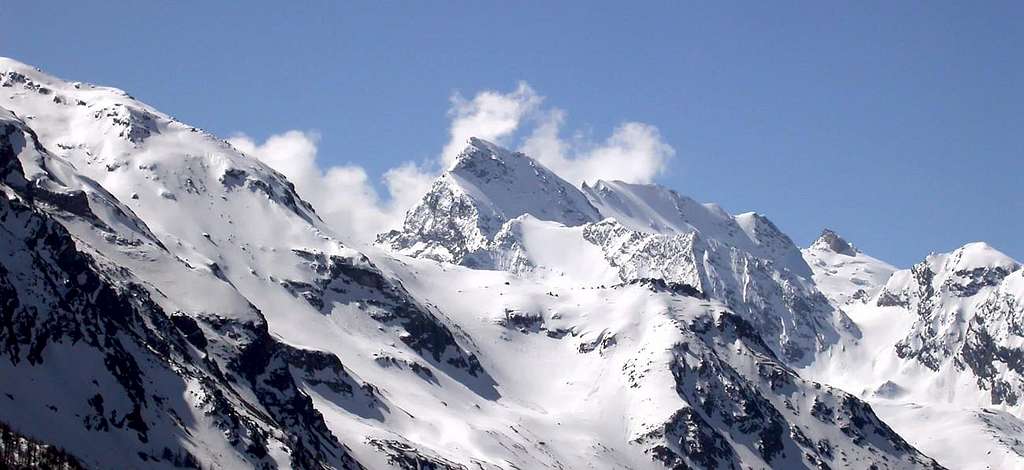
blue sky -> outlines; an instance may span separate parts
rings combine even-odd
[[[654,2],[650,3],[538,2],[377,2],[357,4],[334,2],[6,2],[0,9],[0,52],[64,78],[116,86],[182,120],[226,137],[242,131],[256,142],[290,130],[315,131],[319,165],[360,165],[375,183],[389,169],[409,160],[429,167],[451,138],[453,92],[469,100],[485,89],[511,94],[523,80],[542,101],[539,114],[562,110],[564,139],[599,145],[624,122],[652,125],[674,153],[654,180],[702,201],[716,201],[733,213],[754,210],[766,214],[803,246],[828,225],[871,254],[902,266],[971,241],[984,240],[1018,259],[1024,259],[1024,30],[1024,4],[1008,2]],[[537,122],[536,116],[507,141],[517,144]]]

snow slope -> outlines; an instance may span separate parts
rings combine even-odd
[[[812,468],[822,462],[831,466],[857,468],[873,463],[894,468],[931,467],[933,462],[915,452],[857,400],[841,392],[802,380],[770,351],[750,325],[722,304],[680,294],[658,283],[640,282],[609,287],[552,285],[500,271],[482,271],[417,259],[395,259],[390,266],[414,293],[449,313],[471,337],[490,340],[478,342],[482,363],[500,385],[499,412],[475,402],[461,419],[475,426],[479,415],[495,413],[512,422],[511,432],[494,429],[484,432],[525,439],[516,464],[536,468],[651,468],[662,465],[701,468]]]

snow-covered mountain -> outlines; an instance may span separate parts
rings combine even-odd
[[[598,214],[579,190],[534,160],[521,153],[508,151],[481,139],[471,138],[466,149],[460,153],[452,167],[433,183],[428,193],[408,213],[402,228],[381,235],[378,241],[398,253],[472,266],[493,267],[498,261],[491,247],[497,234],[507,230],[512,219],[527,214],[540,220],[557,222],[566,226],[575,226],[597,220]]]
[[[345,438],[363,440],[366,433],[352,426],[348,437],[331,428],[317,399],[351,411],[353,419],[395,406],[341,363],[339,355],[359,357],[374,370],[380,369],[368,355],[379,349],[484,391],[493,386],[474,356],[463,348],[442,315],[411,297],[398,280],[387,278],[367,257],[340,244],[281,175],[206,133],[174,120],[116,90],[59,80],[6,58],[0,65],[5,203],[2,324],[4,399],[0,419],[18,431],[66,449],[91,468],[171,467],[181,462],[219,467],[356,468],[374,459],[354,459]]]
[[[984,246],[972,245],[901,272],[860,252],[830,231],[803,252],[767,218],[755,213],[734,215],[659,186],[603,181],[577,188],[529,157],[475,138],[398,227],[361,252],[346,245],[281,174],[200,129],[185,125],[116,89],[60,80],[11,59],[0,63],[0,297],[0,421],[31,440],[64,449],[86,468],[624,468],[959,468],[966,460],[1009,466],[1020,464],[1020,346],[1024,275],[1017,263]],[[984,456],[926,424],[932,418],[985,434],[969,444],[997,450]]]
[[[468,267],[498,269],[553,282],[586,285],[604,285],[657,279],[725,304],[755,326],[768,340],[774,352],[794,363],[806,361],[839,337],[836,328],[850,326],[813,286],[810,269],[795,244],[765,217],[751,212],[733,217],[715,205],[703,205],[663,187],[601,181],[578,190],[526,155],[510,152],[475,138],[455,165],[437,179],[429,193],[409,212],[402,228],[379,236],[380,243],[398,253],[460,264]]]
[[[1020,327],[1024,312],[1024,271],[1019,263],[984,243],[970,243],[950,253],[934,254],[907,270],[899,270],[885,276],[893,268],[856,250],[832,232],[827,232],[804,253],[814,270],[817,283],[846,312],[861,332],[861,337],[847,337],[822,354],[815,364],[802,371],[805,375],[847,390],[870,402],[886,421],[920,448],[952,468],[1015,468],[1024,465],[1024,447],[1020,439],[1024,424],[1022,418],[1024,331]]]
[[[825,229],[819,237],[807,248],[803,250],[803,256],[813,271],[813,279],[818,288],[834,305],[841,306],[853,301],[865,301],[873,296],[885,284],[896,268],[884,262],[863,253],[833,231]]]
[[[582,188],[589,200],[596,206],[603,217],[614,219],[624,226],[635,231],[660,234],[699,233],[706,239],[713,239],[725,245],[739,249],[761,259],[772,261],[776,267],[788,270],[797,275],[808,277],[811,273],[797,246],[768,219],[762,215],[752,212],[731,216],[716,204],[701,204],[672,190],[657,185],[645,184],[631,184],[618,181],[598,181],[595,185]]]

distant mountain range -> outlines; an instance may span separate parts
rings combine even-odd
[[[1024,268],[985,243],[972,243],[901,270],[868,255],[829,229],[802,251],[763,214],[731,214],[657,185],[606,181],[575,187],[530,157],[475,137],[394,230],[379,235],[375,246],[358,250],[346,244],[281,174],[211,134],[173,119],[119,90],[57,79],[22,63],[0,58],[0,420],[5,425],[0,457],[32,463],[29,449],[69,468],[538,469],[956,468],[1024,468]]]

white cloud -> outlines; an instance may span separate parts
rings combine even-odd
[[[477,93],[471,101],[457,94],[452,97],[450,139],[442,153],[442,163],[449,166],[471,137],[478,137],[505,146],[513,146],[516,134],[525,134],[518,149],[542,163],[564,178],[576,184],[599,179],[616,179],[631,182],[650,183],[664,168],[675,149],[664,142],[657,127],[637,122],[621,123],[604,142],[593,142],[579,134],[568,140],[560,135],[568,113],[558,108],[543,109],[544,97],[537,94],[526,82],[520,82],[515,90],[506,93],[490,90]]]
[[[319,138],[316,133],[292,130],[269,138],[260,145],[247,136],[240,134],[228,139],[233,146],[247,154],[262,161],[281,173],[295,184],[297,191],[301,197],[312,204],[320,217],[348,241],[360,244],[371,242],[376,234],[389,228],[404,215],[404,209],[382,201],[365,170],[361,166],[351,165],[332,166],[322,169],[322,164],[317,161],[317,145]]]
[[[262,144],[258,145],[247,136],[240,134],[228,139],[233,146],[247,154],[263,161],[286,176],[294,183],[298,185],[310,182],[320,177],[321,172],[315,161],[319,137],[316,133],[292,130],[269,138]]]
[[[404,216],[405,211],[412,207],[429,189],[433,181],[439,175],[411,162],[407,162],[384,173],[383,179],[390,196],[390,211],[400,216]],[[400,224],[396,223],[387,228],[395,228]]]
[[[568,142],[559,136],[565,114],[557,110],[541,123],[524,141],[521,150],[539,161],[563,178],[578,185],[584,182],[592,182],[599,179],[624,181],[638,183],[649,183],[664,170],[666,163],[675,153],[674,149],[663,141],[659,131],[655,126],[637,122],[621,123],[603,143],[593,143],[579,137]]]
[[[675,151],[662,138],[657,128],[651,125],[637,122],[622,122],[605,141],[596,142],[580,133],[566,140],[562,135],[567,113],[557,108],[542,108],[544,99],[525,82],[520,82],[514,90],[506,93],[490,90],[478,92],[469,100],[456,92],[451,98],[449,140],[436,161],[420,164],[405,162],[385,172],[382,182],[388,193],[385,198],[378,194],[367,172],[358,165],[326,166],[317,160],[317,146],[320,136],[314,132],[290,131],[272,136],[260,144],[241,133],[228,140],[239,150],[262,161],[283,174],[295,184],[300,196],[312,204],[323,219],[350,242],[360,244],[371,243],[378,233],[400,226],[405,212],[415,204],[438,175],[438,168],[450,166],[471,137],[479,137],[507,147],[516,148],[533,157],[564,178],[576,184],[601,179],[614,179],[644,183],[652,181],[664,168]]]
[[[450,139],[442,152],[442,164],[447,167],[452,164],[457,156],[464,148],[470,137],[477,137],[504,146],[506,138],[512,136],[526,118],[537,111],[543,99],[526,82],[519,82],[517,88],[509,93],[488,90],[477,93],[472,100],[467,100],[456,92],[451,98],[451,107],[448,113],[452,120],[450,127]]]

